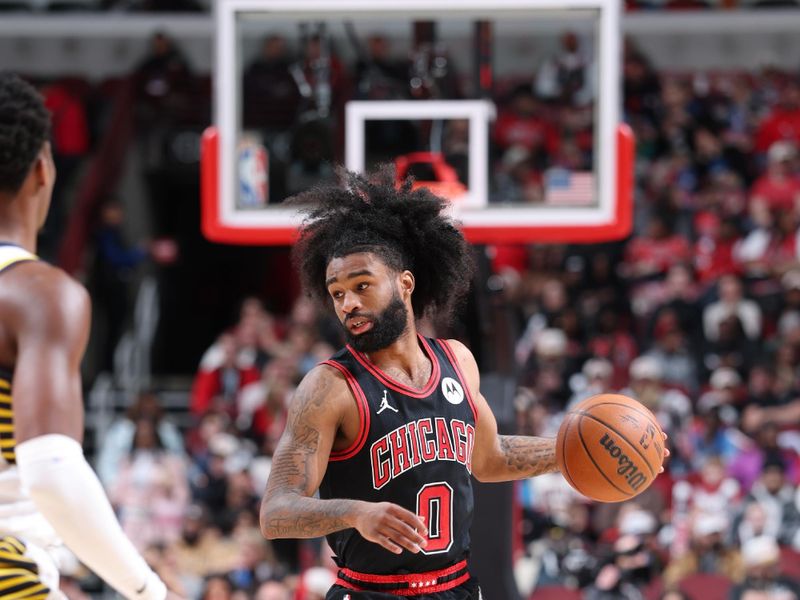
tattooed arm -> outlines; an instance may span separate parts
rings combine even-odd
[[[557,471],[555,455],[555,439],[526,436],[507,436],[498,434],[496,421],[486,400],[480,392],[480,375],[472,353],[460,342],[453,340],[448,341],[456,356],[472,395],[477,410],[476,437],[472,460],[473,473],[478,480],[486,482],[506,481],[525,478]]]
[[[357,434],[353,424],[358,419],[353,397],[341,375],[331,367],[318,366],[305,377],[296,391],[291,404],[286,428],[276,450],[260,513],[261,531],[266,538],[312,538],[348,528],[356,528],[362,536],[396,553],[402,552],[402,547],[416,553],[425,542],[421,519],[409,511],[390,503],[372,503],[349,499],[321,499],[313,497],[323,478],[333,443],[345,444]]]

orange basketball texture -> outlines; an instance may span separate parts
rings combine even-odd
[[[657,476],[663,461],[664,441],[661,429],[652,413],[643,405],[634,399],[618,394],[600,394],[587,399],[575,406],[566,416],[559,429],[556,444],[556,457],[561,473],[574,489],[591,499],[603,502],[618,502],[634,497],[646,489]]]

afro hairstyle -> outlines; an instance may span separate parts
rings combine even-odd
[[[443,214],[449,203],[424,188],[412,189],[412,180],[407,180],[400,186],[395,185],[394,169],[390,166],[385,166],[365,176],[339,169],[340,184],[316,187],[289,200],[307,215],[292,253],[304,288],[311,297],[323,303],[330,300],[325,282],[327,266],[332,259],[360,252],[372,252],[394,271],[409,270],[415,276],[415,288],[411,298],[414,315],[419,318],[426,315],[449,321],[469,290],[474,271],[474,261],[470,246],[452,220]]]
[[[14,194],[19,190],[44,143],[50,138],[50,115],[44,104],[41,96],[34,87],[16,75],[8,72],[0,72],[0,192]]]

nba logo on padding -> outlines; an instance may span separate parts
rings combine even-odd
[[[456,405],[460,404],[464,398],[464,393],[462,387],[459,382],[449,377],[445,377],[442,381],[441,386],[442,392],[449,403]]]

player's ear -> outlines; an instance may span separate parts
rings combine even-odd
[[[408,270],[404,270],[400,275],[399,281],[400,283],[402,294],[404,298],[409,297],[413,291],[415,287],[415,279],[413,274]]]
[[[49,141],[44,143],[36,159],[33,169],[36,184],[37,188],[51,188],[55,181],[56,173],[50,142]]]

